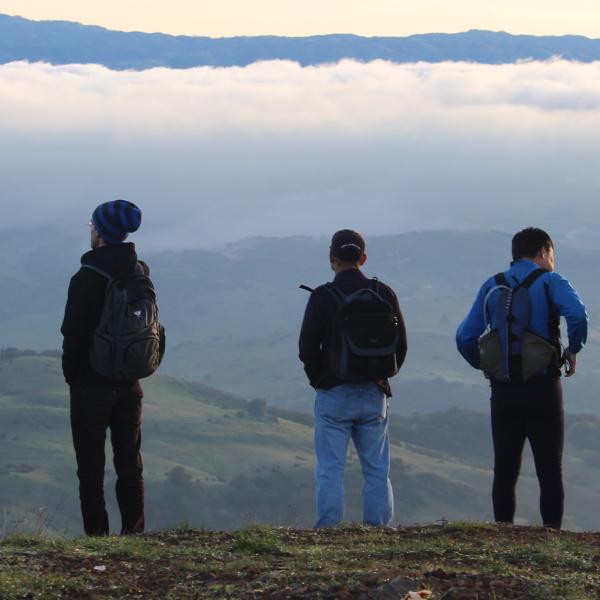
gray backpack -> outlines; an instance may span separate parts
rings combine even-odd
[[[107,279],[104,304],[99,323],[94,333],[89,357],[91,366],[97,373],[108,379],[116,381],[135,381],[149,376],[155,372],[161,362],[164,351],[164,327],[159,323],[155,289],[152,282],[138,262],[132,277],[122,280],[115,280],[105,271],[89,265],[82,266],[98,273]]]

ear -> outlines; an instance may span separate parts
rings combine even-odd
[[[367,259],[367,255],[364,252],[359,261],[359,266],[361,266],[362,267],[365,263]]]

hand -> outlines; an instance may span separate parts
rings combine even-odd
[[[570,377],[576,373],[577,358],[577,354],[572,353],[567,350],[563,354],[563,362],[566,367],[566,371],[565,376]]]

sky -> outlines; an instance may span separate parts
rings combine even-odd
[[[345,225],[372,235],[424,229],[492,229],[512,231],[530,222],[570,236],[600,229],[600,153],[600,63],[580,64],[557,60],[497,66],[461,63],[407,64],[345,62],[305,68],[287,61],[264,62],[245,67],[115,72],[98,65],[0,64],[0,208],[10,208],[10,219],[0,220],[0,230],[85,224],[97,203],[121,197],[141,205],[145,223],[139,235],[155,247],[209,247],[252,236],[327,235]],[[595,1],[549,2],[469,2],[413,2],[354,1],[222,0],[218,3],[149,0],[89,2],[0,0],[0,10],[35,17],[69,18],[120,28],[226,35],[256,33],[298,34],[339,31],[386,34],[481,27],[533,33],[593,33],[589,27],[600,27]]]
[[[209,247],[251,236],[327,235],[341,227],[353,227],[369,235],[428,229],[469,229],[513,231],[533,222],[557,234],[600,230],[600,63],[580,64],[557,60],[497,66],[457,63],[395,65],[380,60],[366,65],[347,60],[335,65],[301,68],[298,64],[281,61],[259,63],[243,68],[156,69],[140,72],[117,72],[95,65],[52,66],[44,64],[14,63],[0,66],[0,153],[3,157],[0,196],[11,217],[0,221],[0,229],[37,226],[84,227],[95,205],[121,196],[140,205],[145,222],[137,238],[154,248]]]
[[[223,36],[271,34],[294,36],[334,33],[351,33],[369,36],[400,36],[419,33],[464,31],[470,29],[504,30],[513,33],[548,35],[577,34],[600,39],[600,2],[594,0],[451,0],[302,0],[147,0],[0,0],[0,12],[35,19],[57,19],[77,21],[122,30],[157,31],[176,34]]]

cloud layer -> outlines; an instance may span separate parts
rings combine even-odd
[[[264,62],[244,68],[113,72],[101,66],[57,66],[17,63],[0,66],[0,206],[3,210],[0,229],[62,222],[71,229],[86,221],[96,203],[121,196],[140,204],[145,216],[143,239],[158,247],[206,246],[252,235],[326,234],[342,226],[356,227],[369,234],[433,228],[513,229],[532,222],[564,232],[600,226],[600,63],[581,64],[559,61],[497,66],[457,63],[396,65],[380,61],[367,64],[345,61],[335,65],[304,68],[289,62]]]

